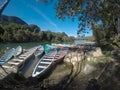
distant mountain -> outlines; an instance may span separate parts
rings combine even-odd
[[[8,23],[15,23],[23,25],[27,25],[27,23],[21,19],[17,17],[13,16],[1,15],[0,18],[0,22],[7,24]]]

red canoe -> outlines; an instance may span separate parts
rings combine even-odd
[[[63,62],[64,57],[67,55],[68,51],[68,49],[62,49],[58,51],[55,57],[55,58],[54,62],[59,63]]]

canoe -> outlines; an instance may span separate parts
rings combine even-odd
[[[51,45],[47,44],[46,44],[44,48],[45,53],[49,52],[51,49],[52,48]]]
[[[0,59],[0,64],[2,64],[8,61],[14,56],[15,50],[13,47],[12,49],[8,50]]]
[[[45,53],[47,53],[52,49],[57,49],[59,47],[51,45],[47,44],[46,44],[44,48]]]
[[[15,50],[15,52],[14,57],[15,57],[19,56],[22,52],[23,51],[22,46],[18,46]]]
[[[68,48],[72,51],[75,51],[79,49],[79,47],[77,46],[72,46]]]
[[[55,57],[54,62],[59,63],[63,62],[64,57],[66,56],[69,51],[68,49],[62,49],[58,51]]]
[[[32,74],[32,77],[42,76],[44,74],[50,69],[54,61],[55,55],[57,54],[57,50],[53,50],[53,49],[48,52],[50,53],[45,54],[39,61],[35,67]]]
[[[40,46],[38,46],[35,52],[34,51],[34,55],[37,57],[40,57],[44,52],[44,48],[41,44]]]

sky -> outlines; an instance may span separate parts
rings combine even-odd
[[[77,19],[73,22],[72,20],[68,18],[63,21],[59,19],[56,17],[56,13],[55,6],[56,2],[49,2],[46,4],[42,2],[35,2],[38,0],[11,0],[3,12],[3,14],[10,16],[16,16],[20,18],[26,22],[26,23],[30,24],[34,24],[40,27],[42,31],[43,30],[51,30],[53,32],[65,32],[68,36],[72,36],[76,37],[77,35],[78,26],[78,22]],[[90,33],[89,33],[84,36],[91,36],[92,34],[91,30]],[[4,1],[5,0],[0,0],[0,1]],[[1,6],[1,2],[0,4]]]

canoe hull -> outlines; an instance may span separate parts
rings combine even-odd
[[[56,54],[54,62],[57,63],[62,63],[64,59],[64,58],[68,52],[68,49],[64,49],[57,52],[59,53]]]
[[[57,54],[57,51],[50,51],[50,52],[44,55],[39,61],[35,67],[32,74],[32,77],[39,77],[48,72],[48,71],[52,66],[54,62],[55,55]]]
[[[39,47],[38,45],[38,47],[34,53],[35,57],[40,58],[43,56],[44,52],[44,47],[40,45]]]
[[[20,55],[23,51],[22,46],[18,46],[15,50],[15,52],[14,56],[16,57]]]
[[[0,59],[0,64],[3,64],[8,61],[14,56],[15,50],[13,47],[12,49],[11,49],[4,54]]]

